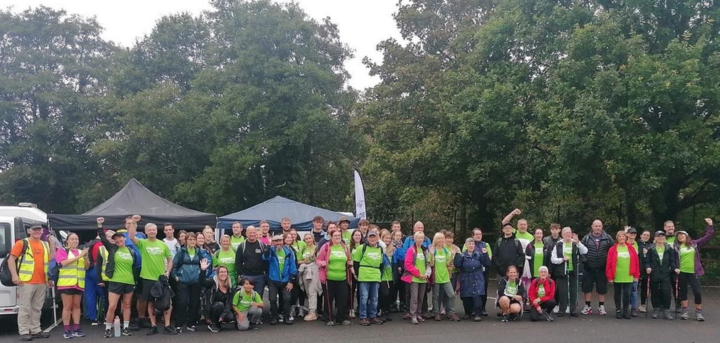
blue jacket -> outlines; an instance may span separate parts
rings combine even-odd
[[[406,252],[413,244],[414,246],[414,237],[410,236],[406,238],[404,242],[403,247]],[[431,241],[429,237],[425,237],[425,239],[423,242],[422,246],[425,248],[429,248],[431,244]]]
[[[276,254],[275,247],[268,248],[262,257],[264,261],[268,261],[269,267],[268,277],[270,281],[281,282],[290,282],[295,280],[297,273],[297,269],[295,259],[295,255],[292,248],[284,246],[283,247],[285,254],[284,270],[279,271],[279,266],[278,255]]]
[[[214,276],[213,261],[213,257],[211,253],[204,249],[200,249],[200,260],[205,259],[207,259],[209,266],[206,270],[206,278],[210,279]]]
[[[141,254],[138,247],[136,246],[130,238],[128,232],[124,232],[125,239],[125,244],[129,249],[133,249],[135,252],[137,257],[135,262],[136,264],[135,268],[140,268],[141,264]],[[136,238],[141,239],[147,239],[147,236],[140,232],[136,232]]]
[[[491,265],[491,261],[487,253],[482,254],[477,249],[471,255],[467,251],[455,254],[454,262],[454,266],[459,270],[460,297],[471,297],[483,295],[485,294],[484,284],[488,281],[484,279],[483,273],[484,267],[488,267]]]
[[[399,264],[404,267],[404,262],[407,250],[408,249],[403,246],[405,245],[401,245],[397,247],[393,255],[392,262],[394,264]]]
[[[177,253],[173,260],[172,278],[178,278],[178,282],[185,284],[194,284],[199,282],[201,254],[199,248],[195,247],[195,255],[191,257],[188,252],[187,247],[182,247]]]

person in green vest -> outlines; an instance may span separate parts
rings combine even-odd
[[[300,284],[301,283],[300,276],[293,281],[293,289],[291,293],[291,301],[290,316],[293,321],[295,317],[304,317],[306,313],[305,312],[303,306],[306,296],[305,292],[301,289]],[[296,229],[292,229],[288,232],[283,234],[284,240],[284,244],[288,247],[292,249],[296,257],[296,266],[300,268],[300,262],[307,246],[305,242],[298,240],[298,235]]]
[[[70,232],[66,239],[66,247],[57,251],[55,258],[56,262],[61,266],[58,276],[57,289],[61,297],[63,305],[62,316],[64,331],[64,338],[69,339],[76,337],[85,337],[84,333],[80,328],[81,305],[82,295],[85,288],[85,273],[88,262],[87,254],[89,249],[87,247],[82,250],[78,249],[79,237],[76,233]],[[71,320],[75,323],[71,330]]]
[[[237,251],[238,246],[243,242],[245,241],[245,238],[242,234],[243,228],[241,223],[239,222],[234,222],[232,225],[232,235],[230,238],[230,243],[234,251]]]
[[[453,265],[453,254],[445,246],[445,236],[441,233],[436,233],[433,239],[433,242],[429,250],[431,258],[429,262],[430,266],[434,268],[435,272],[435,276],[432,294],[433,294],[433,313],[435,321],[441,321],[441,302],[447,314],[447,319],[454,321],[460,321],[460,319],[455,313],[455,288],[451,282],[450,271]]]
[[[675,226],[673,221],[667,220],[669,221],[665,221],[663,225],[663,229],[666,235],[666,243],[672,245],[674,245],[676,237],[675,236]]]
[[[646,274],[650,279],[651,297],[653,312],[652,318],[659,319],[661,311],[665,320],[675,320],[669,310],[671,303],[671,275],[679,273],[677,258],[674,250],[671,245],[665,243],[665,231],[657,231],[655,234],[655,244],[649,248],[645,262],[644,267]]]
[[[264,306],[262,296],[253,289],[254,286],[252,280],[248,279],[244,279],[240,281],[243,288],[234,294],[232,301],[232,305],[236,318],[236,326],[239,331],[246,331],[254,327],[251,323],[258,322],[262,316],[262,309]]]
[[[220,266],[223,266],[227,268],[231,278],[232,285],[234,288],[237,284],[237,275],[235,263],[236,257],[235,249],[234,251],[231,247],[231,238],[227,235],[223,235],[220,240],[220,249],[216,251],[213,257],[212,262],[213,267],[216,268]]]
[[[383,261],[383,250],[378,243],[379,239],[377,230],[370,230],[367,235],[367,242],[357,247],[353,254],[354,268],[357,272],[359,299],[359,309],[360,325],[367,326],[371,324],[382,324],[383,322],[378,316],[378,295],[381,278],[381,273]]]

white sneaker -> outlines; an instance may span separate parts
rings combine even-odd
[[[555,314],[559,313],[559,306],[555,306],[553,310],[554,315]]]
[[[565,312],[566,314],[570,314],[570,310],[569,307],[567,307]]]
[[[586,305],[585,306],[581,312],[582,314],[587,315],[592,314],[592,310],[590,306]]]
[[[600,305],[598,308],[598,314],[603,315],[607,315],[607,313],[605,309],[604,305]]]

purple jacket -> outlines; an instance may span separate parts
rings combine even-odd
[[[691,245],[696,249],[695,258],[695,275],[699,277],[704,275],[704,270],[700,258],[700,248],[710,241],[712,239],[714,232],[714,227],[711,225],[706,227],[704,236],[698,239],[691,241]],[[679,256],[679,251],[680,245],[676,242],[675,248],[678,255],[678,261],[680,261]]]

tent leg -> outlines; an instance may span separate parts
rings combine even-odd
[[[44,332],[49,333],[49,332],[60,324],[60,322],[57,317],[57,306],[56,295],[56,291],[55,287],[52,287],[51,290],[52,298],[52,302],[53,324],[46,329],[45,328]]]

